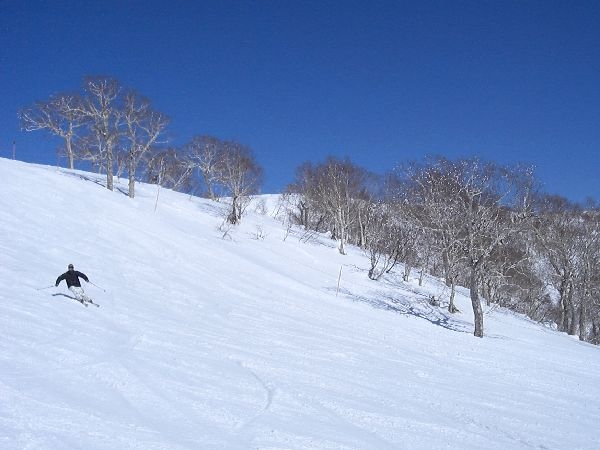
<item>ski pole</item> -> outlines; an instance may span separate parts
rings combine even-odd
[[[90,285],[91,284],[100,289],[104,292],[106,292],[106,290],[105,289],[90,281]]]
[[[45,287],[40,288],[36,288],[37,291],[42,290],[48,289],[56,286],[54,285],[50,285]]]

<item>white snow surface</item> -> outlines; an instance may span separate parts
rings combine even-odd
[[[344,257],[327,236],[308,237],[299,227],[289,230],[274,216],[277,196],[265,196],[267,215],[250,207],[241,225],[226,232],[219,230],[226,205],[162,189],[155,212],[157,186],[138,184],[136,199],[126,197],[126,181],[117,182],[115,192],[103,188],[104,176],[0,159],[0,449],[90,449],[459,449],[463,450],[552,449],[600,449],[600,349],[504,310],[485,308],[485,338],[475,338],[468,291],[461,289],[456,302],[461,312],[453,315],[427,304],[429,295],[447,295],[442,282],[430,277],[422,288],[416,281],[402,282],[398,271],[374,282],[367,278],[368,258],[355,247]],[[64,282],[56,289],[53,282],[71,263],[91,279],[83,288],[100,306],[87,308],[70,298]]]

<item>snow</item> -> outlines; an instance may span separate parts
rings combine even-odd
[[[104,189],[102,176],[0,159],[0,448],[5,449],[457,449],[600,449],[600,349],[501,309],[486,309],[484,339],[475,338],[468,291],[460,288],[456,302],[462,313],[453,315],[427,304],[428,296],[445,294],[443,283],[431,277],[423,287],[392,274],[377,282],[367,279],[368,259],[356,248],[343,257],[325,236],[306,237],[300,228],[288,228],[269,214],[259,214],[250,207],[239,228],[222,229],[224,205],[162,189],[155,212],[157,186],[139,184],[135,200],[124,195],[126,181],[117,182],[114,193]],[[101,308],[85,307],[71,299],[64,283],[54,289],[55,278],[65,271],[70,262],[94,283],[82,286]],[[278,201],[272,196],[262,200],[272,212]]]

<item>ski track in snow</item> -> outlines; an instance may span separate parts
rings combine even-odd
[[[345,257],[327,237],[284,226],[268,214],[257,214],[250,205],[241,225],[222,231],[225,202],[211,202],[162,189],[155,213],[156,187],[139,183],[135,200],[123,195],[126,185],[117,181],[115,193],[103,189],[103,176],[0,159],[0,237],[0,330],[0,448],[4,450],[75,449],[259,449],[364,450],[411,449],[509,450],[514,449],[600,449],[600,350],[505,310],[485,307],[485,339],[472,337],[473,319],[467,290],[459,287],[456,300],[460,315],[427,304],[431,295],[447,300],[447,288],[435,278],[427,277],[425,285],[401,281],[400,269],[376,282],[367,279],[368,261],[362,251],[349,247]],[[85,283],[85,291],[102,307],[85,307],[68,297],[67,287],[39,289],[52,284],[70,261],[102,288]],[[276,209],[277,196],[263,196],[268,212]]]

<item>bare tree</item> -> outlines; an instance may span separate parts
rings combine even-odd
[[[333,238],[339,240],[339,253],[346,254],[345,245],[351,238],[353,230],[358,230],[357,237],[357,242],[361,242],[361,235],[364,231],[366,222],[364,213],[369,210],[365,207],[365,201],[370,201],[366,186],[368,172],[347,160],[340,160],[330,156],[325,162],[317,166],[313,166],[308,163],[303,164],[297,172],[297,180],[290,188],[301,195],[305,217],[308,218],[310,214],[316,214],[318,218],[315,227],[316,231],[323,221],[327,222]],[[353,227],[358,223],[358,227]]]
[[[580,339],[585,340],[590,332],[587,326],[594,323],[594,317],[599,311],[594,302],[598,297],[598,282],[597,265],[600,260],[600,214],[596,208],[585,210],[563,198],[554,196],[547,196],[542,199],[540,211],[536,219],[535,227],[539,253],[550,269],[546,281],[558,292],[558,316],[556,320],[559,329],[573,335],[579,333]]]
[[[93,169],[100,173],[105,170],[105,164],[104,155],[101,154],[99,150],[101,146],[96,135],[86,131],[83,131],[81,136],[78,137],[73,143],[73,149],[75,157],[78,160],[89,161]]]
[[[219,182],[222,177],[221,172],[221,164],[227,143],[217,138],[210,136],[195,136],[187,146],[189,158],[198,169],[200,175],[205,186],[207,195],[211,200],[215,200],[217,196],[216,191]]]
[[[26,131],[46,130],[64,140],[64,148],[68,161],[68,165],[70,169],[74,168],[75,153],[73,143],[76,136],[76,130],[84,124],[84,116],[81,110],[82,98],[77,94],[59,94],[52,97],[47,101],[41,101],[37,102],[32,106],[22,109],[19,113],[22,129]]]
[[[320,200],[314,191],[317,181],[316,170],[310,162],[305,162],[296,169],[296,174],[295,181],[287,187],[287,193],[296,200],[298,211],[294,216],[297,222],[307,230],[313,230],[317,232],[325,231],[327,230],[322,228],[325,221],[325,213]]]
[[[235,142],[227,142],[217,164],[218,168],[219,180],[226,192],[231,198],[231,210],[228,216],[228,221],[232,224],[238,224],[242,217],[245,207],[251,194],[257,193],[262,182],[263,170],[256,162],[251,150],[247,147]]]
[[[584,212],[581,225],[584,233],[584,240],[583,238],[580,245],[581,251],[581,269],[578,279],[578,285],[581,299],[579,307],[579,340],[593,341],[599,337],[597,325],[600,324],[600,275],[597,268],[600,267],[600,209],[594,208]]]
[[[146,160],[146,180],[150,183],[175,190],[185,190],[189,189],[191,182],[191,178],[194,167],[185,156],[185,154],[176,148],[171,147],[164,149],[156,149],[147,153],[145,158]]]
[[[432,243],[439,253],[447,286],[450,288],[448,311],[452,313],[457,311],[454,302],[458,275],[466,260],[464,241],[465,237],[462,213],[456,202],[452,201],[458,196],[462,189],[460,177],[460,172],[453,162],[442,159],[431,159],[423,165],[414,163],[405,168],[405,175],[408,179],[408,183],[396,182],[405,191],[399,193],[398,197],[405,200],[407,204],[406,210],[417,224],[426,240]]]
[[[523,311],[518,304],[512,302],[516,302],[515,296],[526,296],[532,292],[532,288],[539,289],[542,285],[531,268],[532,256],[528,243],[529,233],[521,233],[523,234],[510,236],[504,241],[502,246],[498,246],[490,255],[486,263],[486,267],[482,274],[481,287],[488,304],[495,303]]]
[[[464,218],[467,262],[470,269],[470,295],[475,318],[475,336],[483,338],[483,314],[479,294],[480,282],[486,267],[486,263],[494,251],[501,246],[513,235],[526,229],[531,215],[530,199],[533,182],[531,169],[515,167],[509,168],[490,163],[484,163],[474,158],[460,161],[462,175],[461,179],[463,187],[456,199]]]
[[[391,222],[395,230],[394,263],[388,270],[392,269],[396,262],[404,261],[404,271],[403,280],[408,281],[411,270],[415,267],[420,267],[419,285],[423,284],[425,273],[429,268],[435,251],[434,246],[436,236],[430,232],[430,227],[423,225],[431,223],[426,220],[426,213],[432,211],[424,208],[423,196],[419,197],[415,188],[419,184],[409,177],[415,176],[416,171],[405,168],[405,173],[400,175],[396,172],[387,173],[383,187],[383,194],[392,212]],[[454,296],[451,295],[451,303]]]
[[[377,280],[394,266],[398,259],[398,254],[397,250],[399,246],[396,234],[392,225],[392,214],[389,210],[389,205],[382,202],[378,204],[372,203],[371,226],[367,228],[365,238],[366,242],[365,247],[365,251],[370,261],[370,268],[368,273],[368,277],[373,280]]]
[[[575,278],[577,269],[578,251],[576,244],[577,237],[575,227],[581,213],[578,207],[572,204],[563,198],[549,196],[543,199],[542,208],[535,224],[537,240],[540,247],[541,254],[552,269],[552,274],[547,281],[555,288],[559,295],[559,317],[557,321],[559,330],[574,334],[575,324]]]
[[[138,167],[144,156],[150,149],[153,145],[157,144],[160,136],[163,133],[169,122],[168,118],[161,113],[153,109],[149,100],[142,97],[134,91],[130,91],[125,95],[123,107],[122,116],[124,127],[124,138],[126,142],[126,156],[128,177],[129,181],[128,186],[128,194],[130,198],[134,198],[135,194],[135,177]]]
[[[526,168],[508,168],[489,163],[482,162],[475,158],[452,161],[439,157],[430,161],[412,175],[415,196],[423,207],[424,216],[421,220],[424,227],[437,235],[447,275],[453,284],[456,266],[463,258],[469,273],[468,277],[475,324],[474,336],[483,337],[483,312],[480,299],[481,280],[491,255],[497,249],[512,235],[523,229],[526,221],[530,216],[530,204],[528,200],[533,185],[531,171]]]
[[[107,189],[113,190],[114,185],[113,180],[114,172],[115,152],[119,142],[123,135],[122,124],[122,107],[119,103],[121,87],[117,80],[109,77],[86,77],[84,81],[84,89],[86,94],[81,112],[90,121],[90,129],[95,138],[93,142],[95,146],[89,149],[98,153],[104,162],[107,178]]]

